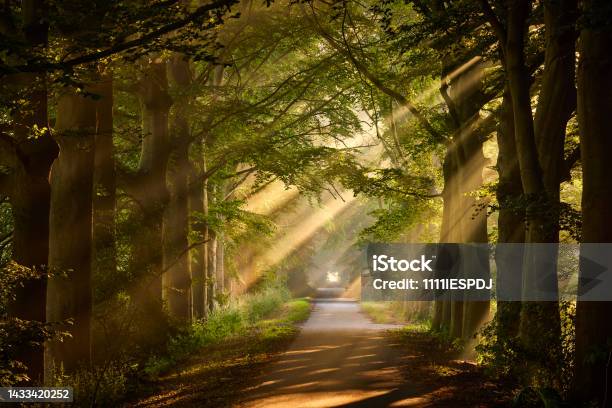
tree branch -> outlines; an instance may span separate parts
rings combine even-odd
[[[50,62],[29,64],[14,66],[13,67],[5,65],[0,66],[0,77],[9,74],[24,72],[49,72],[59,70],[64,70],[75,66],[93,62],[145,44],[156,39],[186,26],[199,18],[204,17],[212,10],[225,8],[228,9],[233,5],[237,3],[237,0],[217,0],[200,7],[186,17],[169,24],[135,39],[117,44],[103,50],[84,55],[65,61],[57,63]],[[215,26],[215,23],[208,23],[205,28],[211,28]]]
[[[489,0],[480,0],[480,1],[485,18],[492,28],[499,40],[502,44],[502,50],[507,42],[507,37],[506,30],[489,3]]]
[[[438,132],[429,122],[410,100],[397,91],[385,85],[384,82],[377,77],[368,69],[366,65],[357,59],[350,50],[350,45],[345,41],[346,48],[341,47],[335,39],[321,27],[315,17],[311,17],[303,10],[306,17],[310,19],[315,29],[326,41],[329,45],[339,53],[347,57],[358,71],[377,88],[382,92],[393,98],[401,105],[407,108],[409,111],[426,130],[439,142],[446,142],[447,138]]]

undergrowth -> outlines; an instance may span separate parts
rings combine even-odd
[[[125,359],[121,359],[92,368],[82,369],[69,376],[59,372],[55,373],[54,386],[69,385],[74,387],[75,406],[110,406],[117,405],[128,396],[142,393],[156,379],[179,365],[204,347],[222,345],[240,336],[256,334],[261,341],[261,347],[265,348],[269,344],[292,335],[297,331],[294,324],[307,318],[310,310],[310,303],[304,299],[291,299],[290,292],[281,284],[270,284],[262,287],[256,292],[229,301],[215,310],[204,319],[195,322],[190,325],[176,329],[167,342],[164,350],[151,356],[145,361],[140,363]]]
[[[424,323],[428,320],[430,305],[425,302],[382,301],[384,302],[361,302],[361,309],[366,314],[376,323],[383,324],[402,324],[415,322]]]
[[[245,295],[236,300],[230,301],[225,305],[215,310],[205,319],[195,322],[170,340],[167,351],[164,355],[151,357],[144,368],[144,372],[151,377],[156,377],[170,368],[197,350],[208,345],[220,342],[233,336],[241,335],[251,327],[277,310],[290,299],[290,293],[284,286],[276,285],[270,285],[255,293]]]

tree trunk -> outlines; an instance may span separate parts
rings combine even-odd
[[[447,92],[447,84],[443,83],[441,92],[447,104],[454,126],[454,137],[447,148],[444,173],[445,182],[444,197],[444,211],[443,218],[447,223],[443,226],[444,242],[467,243],[487,243],[487,227],[486,206],[473,196],[473,192],[482,186],[482,173],[485,163],[482,147],[479,112],[482,106],[483,96],[481,87],[483,68],[479,62],[467,68],[450,83],[450,92]],[[464,301],[464,294],[451,294],[449,333],[452,337],[471,337],[488,314],[489,302]],[[465,258],[461,260],[460,272],[479,270],[480,264],[474,269],[474,263],[479,261],[466,248]],[[448,63],[443,76],[446,77],[454,65]]]
[[[164,256],[165,268],[164,287],[170,315],[179,319],[187,321],[191,318],[190,306],[191,290],[191,277],[189,267],[187,231],[188,233],[188,147],[186,142],[175,140],[175,146],[171,155],[172,166],[168,173],[169,201],[165,211],[164,220]],[[180,119],[175,119],[173,131],[181,131],[180,128],[184,129]]]
[[[453,172],[449,181],[450,206],[450,222],[448,234],[451,243],[459,243],[463,242],[463,230],[461,225],[465,210],[463,193],[461,189],[461,180],[463,176],[461,165],[462,161],[460,156],[461,152],[461,148],[459,144],[456,140],[449,148],[450,152],[449,156],[452,163]],[[462,334],[463,308],[463,297],[453,291],[449,291],[448,295],[449,299],[449,311],[447,315],[449,320],[448,325],[448,332],[451,338],[460,338]]]
[[[219,294],[224,295],[225,293],[225,282],[226,278],[225,273],[225,260],[224,258],[225,254],[225,250],[224,233],[220,232],[217,236],[216,240],[217,244],[216,255],[216,269],[217,291]]]
[[[543,191],[542,172],[538,160],[533,123],[529,74],[525,64],[524,53],[524,40],[526,29],[526,24],[531,5],[529,0],[515,0],[509,5],[507,43],[505,47],[505,65],[511,97],[514,120],[515,138],[517,149],[520,172],[524,193],[530,196],[536,196]],[[535,237],[537,230],[535,223],[531,222],[527,233]]]
[[[204,259],[205,259],[203,271],[204,275],[204,289],[203,293],[204,307],[204,314],[207,315],[212,310],[209,306],[214,303],[213,293],[210,279],[211,273],[211,255],[210,250],[213,244],[213,236],[207,222],[205,222],[200,226],[201,230],[201,234],[205,242],[203,248],[205,255]],[[209,202],[211,195],[209,191],[209,183],[208,179],[202,180],[203,206],[203,213],[206,218],[209,214],[210,202]],[[203,172],[207,172],[206,145],[204,142],[202,145],[203,150],[202,155]]]
[[[113,141],[113,84],[111,74],[106,74],[92,91],[101,97],[96,103],[97,125],[95,140],[95,156],[93,206],[93,243],[94,247],[93,260],[93,278],[95,282],[108,282],[108,278],[113,279],[117,263],[116,257],[115,236],[116,186],[116,176]]]
[[[484,136],[480,126],[481,119],[479,113],[483,102],[482,83],[484,71],[482,64],[478,61],[456,78],[453,82],[450,95],[454,102],[456,113],[461,122],[458,131],[458,157],[460,170],[459,189],[462,211],[460,215],[459,226],[461,230],[461,242],[468,243],[484,244],[488,243],[487,224],[487,203],[475,197],[474,193],[483,186],[482,172],[486,163],[482,148]],[[463,338],[473,338],[481,324],[487,319],[489,311],[489,301],[477,301],[472,299],[463,303],[461,327],[460,333]],[[483,265],[489,265],[481,258],[484,254],[481,247],[475,246],[466,246],[462,262],[463,270],[473,276],[473,272],[483,272],[478,278],[489,279],[489,269],[483,270]]]
[[[165,271],[165,292],[168,304],[168,309],[171,316],[186,321],[191,320],[191,276],[189,258],[188,227],[188,193],[189,185],[188,181],[189,167],[189,126],[185,114],[189,104],[184,95],[180,95],[174,105],[175,109],[171,134],[172,140],[171,164],[168,170],[167,176],[169,188],[169,202],[165,212],[164,223],[165,243],[164,247]],[[191,72],[188,61],[182,55],[178,54],[173,56],[170,66],[170,71],[178,92],[183,91],[191,84]]]
[[[447,228],[448,242],[453,243],[458,243],[462,242],[462,233],[461,224],[464,210],[462,196],[460,189],[461,169],[459,154],[457,143],[453,143],[449,148],[449,153],[446,157],[451,163],[451,167],[452,171],[447,186],[445,183],[445,193],[449,194],[444,200],[449,202],[449,225]],[[451,337],[456,338],[461,337],[462,324],[463,318],[463,298],[452,292],[448,292],[448,305],[444,306],[449,309],[444,315],[445,324]]]
[[[574,108],[575,93],[574,84],[574,44],[575,0],[566,0],[562,5],[545,2],[544,13],[546,28],[546,51],[545,64],[535,121],[532,117],[529,92],[529,79],[524,60],[523,45],[530,2],[523,2],[515,9],[510,9],[508,29],[508,43],[506,47],[506,63],[513,103],[516,140],[523,189],[528,201],[526,212],[527,224],[526,239],[528,243],[559,243],[559,198],[560,166],[563,159],[563,149],[566,125]],[[557,300],[556,244],[543,247],[528,246],[525,253],[523,275],[523,295],[527,298],[547,298],[547,302],[524,302],[521,312],[520,336],[528,358],[538,361],[541,366],[556,371],[550,366],[558,361],[557,356],[560,334],[560,321]],[[544,357],[541,350],[549,350]]]
[[[576,0],[565,0],[560,2],[545,1],[544,16],[546,28],[546,49],[545,66],[534,125],[539,161],[542,168],[542,183],[545,190],[544,198],[536,209],[538,224],[528,228],[528,242],[538,242],[559,243],[560,176],[566,127],[568,121],[575,107],[576,93],[574,85],[575,47],[575,38],[574,27],[576,16]],[[557,353],[560,348],[559,339],[561,328],[558,306],[556,301],[538,303],[526,302],[521,313],[520,337],[529,351],[538,356],[543,349],[550,350],[547,354],[548,359],[554,363],[558,362]],[[530,265],[524,272],[524,289],[529,290],[542,281],[547,291],[557,292],[557,245],[548,245],[546,249],[546,263],[542,262],[542,249],[535,253],[530,246],[527,250],[526,259]],[[532,215],[528,214],[529,223]],[[550,363],[543,363],[550,368]]]
[[[209,226],[207,229],[207,263],[206,276],[207,288],[206,292],[208,312],[210,313],[214,310],[217,293],[218,282],[217,281],[217,246],[218,248],[217,232]],[[207,184],[207,198],[206,213],[209,215],[210,208],[215,205],[217,198],[217,185],[208,179]]]
[[[89,366],[91,355],[91,336],[90,332],[92,304],[91,271],[92,236],[92,203],[94,160],[94,143],[96,124],[96,102],[90,97],[85,97],[76,93],[68,93],[61,96],[58,103],[56,124],[54,132],[60,148],[60,152],[52,167],[51,174],[51,192],[49,266],[53,275],[49,280],[47,306],[47,321],[56,322],[73,319],[73,324],[66,327],[73,337],[62,342],[49,342],[49,358],[56,369],[62,366],[65,372],[72,373],[80,366]]]
[[[211,313],[215,307],[215,299],[217,288],[216,276],[217,260],[217,239],[215,231],[209,228],[208,230],[207,255],[207,260],[208,264],[206,272],[207,274],[206,279],[207,285],[206,296],[208,313]]]
[[[612,86],[612,55],[609,50],[612,39],[612,31],[609,26],[602,24],[612,18],[608,2],[601,0],[589,0],[582,3],[587,18],[580,34],[581,49],[578,70],[578,117],[580,129],[580,142],[583,177],[582,210],[582,241],[586,243],[612,243],[612,167],[609,162],[612,149],[612,94],[610,90]],[[575,391],[582,401],[595,400],[600,407],[609,406],[611,401],[612,379],[609,365],[611,352],[612,330],[609,320],[612,313],[612,302],[599,302],[579,301],[577,307],[576,328]],[[589,283],[588,272],[582,264],[580,282]],[[583,246],[581,255],[588,256],[588,246]]]
[[[25,90],[24,97],[29,105],[13,114],[15,140],[19,147],[25,160],[15,169],[11,183],[10,200],[14,225],[12,241],[12,259],[17,263],[29,268],[36,268],[42,273],[46,272],[49,247],[49,219],[50,197],[49,175],[50,167],[57,154],[57,145],[51,138],[49,132],[38,138],[30,138],[33,126],[43,129],[48,128],[46,79],[44,75],[22,73],[10,77],[15,86]],[[8,312],[11,316],[21,319],[42,322],[46,322],[46,276],[26,281],[17,289],[15,301],[10,303]],[[24,0],[22,4],[23,16],[23,31],[28,42],[34,46],[45,46],[47,42],[47,24],[44,16],[46,12],[43,2],[39,0]],[[21,345],[16,349],[15,358],[25,364],[29,378],[36,383],[41,383],[44,376],[44,347],[40,345]]]
[[[558,190],[559,186],[558,165],[561,160],[565,128],[569,115],[566,103],[571,102],[571,88],[573,84],[573,23],[572,0],[568,0],[562,7],[546,1],[544,9],[546,28],[546,63],[538,105],[535,126],[532,114],[529,73],[526,66],[524,53],[528,19],[531,7],[531,0],[517,0],[508,4],[506,37],[503,46],[504,61],[512,103],[516,147],[524,196],[527,202],[526,211],[527,226],[525,237],[526,243],[558,243]],[[548,299],[548,302],[523,301],[519,330],[522,345],[529,365],[527,375],[531,376],[536,371],[555,372],[560,334],[560,322],[557,300],[556,245],[543,247],[536,253],[533,246],[528,246],[524,254],[522,295],[524,299]]]
[[[519,327],[521,303],[517,301],[521,298],[522,264],[516,261],[523,259],[523,245],[515,245],[524,242],[525,238],[524,210],[520,206],[520,200],[523,194],[514,135],[514,123],[511,96],[506,86],[503,97],[497,136],[498,147],[499,151],[497,165],[499,176],[499,181],[496,194],[499,205],[498,231],[498,246],[496,250],[497,278],[497,288],[503,290],[503,297],[511,301],[498,300],[496,314],[498,337],[506,339],[517,336]]]
[[[443,162],[444,189],[442,193],[443,201],[443,212],[440,241],[442,243],[454,243],[452,233],[452,225],[455,219],[452,215],[456,213],[456,206],[455,204],[457,197],[454,187],[454,181],[456,178],[456,163],[450,150],[451,149],[447,149]],[[436,301],[434,308],[435,314],[432,325],[432,329],[444,332],[449,332],[451,323],[451,306],[450,293],[446,292],[441,299]]]
[[[137,278],[134,297],[141,312],[153,316],[161,316],[162,312],[163,233],[163,214],[168,201],[168,191],[166,185],[166,170],[168,159],[168,114],[172,102],[168,92],[166,65],[164,61],[156,58],[146,69],[140,84],[140,94],[143,116],[143,136],[139,168],[133,182],[129,184],[130,193],[141,209],[141,223],[139,231],[134,238],[131,269]]]
[[[206,243],[200,243],[193,248],[190,259],[190,264],[192,276],[192,290],[193,312],[195,319],[200,319],[204,317],[206,308],[205,291],[206,266],[207,260],[206,247]],[[204,214],[204,191],[198,170],[193,165],[190,172],[189,189],[189,211],[192,216],[195,214]],[[195,233],[197,241],[204,241],[206,237],[205,225],[197,218],[192,220],[191,225],[191,231]]]

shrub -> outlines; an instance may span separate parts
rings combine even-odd
[[[253,323],[269,315],[276,310],[285,302],[290,298],[290,293],[286,287],[278,285],[272,285],[266,287],[262,290],[254,294],[247,295],[243,308],[247,314],[249,323]]]
[[[135,367],[119,362],[111,362],[104,365],[80,370],[68,376],[60,369],[54,373],[53,386],[69,386],[73,387],[74,393],[74,406],[116,406],[127,394],[130,387],[130,379],[134,374]]]
[[[290,293],[284,286],[274,283],[262,285],[257,292],[244,295],[238,300],[228,302],[225,306],[220,307],[211,313],[207,318],[194,323],[170,339],[166,353],[149,358],[144,370],[146,374],[152,377],[160,375],[197,350],[204,346],[219,343],[234,336],[240,335],[250,327],[279,309],[290,297]]]
[[[46,323],[20,319],[9,315],[9,304],[14,301],[18,288],[22,287],[27,281],[45,278],[48,274],[46,270],[26,267],[10,261],[0,266],[0,386],[11,386],[32,380],[27,375],[27,366],[19,359],[20,349],[24,347],[42,346],[45,341],[65,338],[67,333],[60,329],[71,323],[71,319],[61,322],[52,322]]]
[[[558,363],[537,372],[532,376],[527,376],[523,368],[525,363],[534,357],[528,354],[522,346],[518,336],[500,335],[501,329],[496,318],[485,325],[480,333],[480,343],[476,348],[479,363],[483,365],[492,376],[503,377],[516,381],[523,386],[526,393],[520,398],[527,398],[544,390],[549,394],[553,391],[564,398],[568,396],[573,377],[575,330],[575,302],[563,301],[559,303],[561,327],[560,349],[557,358]]]

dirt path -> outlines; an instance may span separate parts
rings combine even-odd
[[[265,369],[259,381],[259,385],[245,392],[243,402],[237,406],[244,408],[268,408],[355,407],[422,406],[426,401],[403,379],[399,368],[402,364],[403,357],[396,348],[391,347],[383,331],[397,326],[374,324],[361,313],[358,304],[350,299],[317,299],[310,318],[303,326],[301,333],[289,349],[275,362]]]

